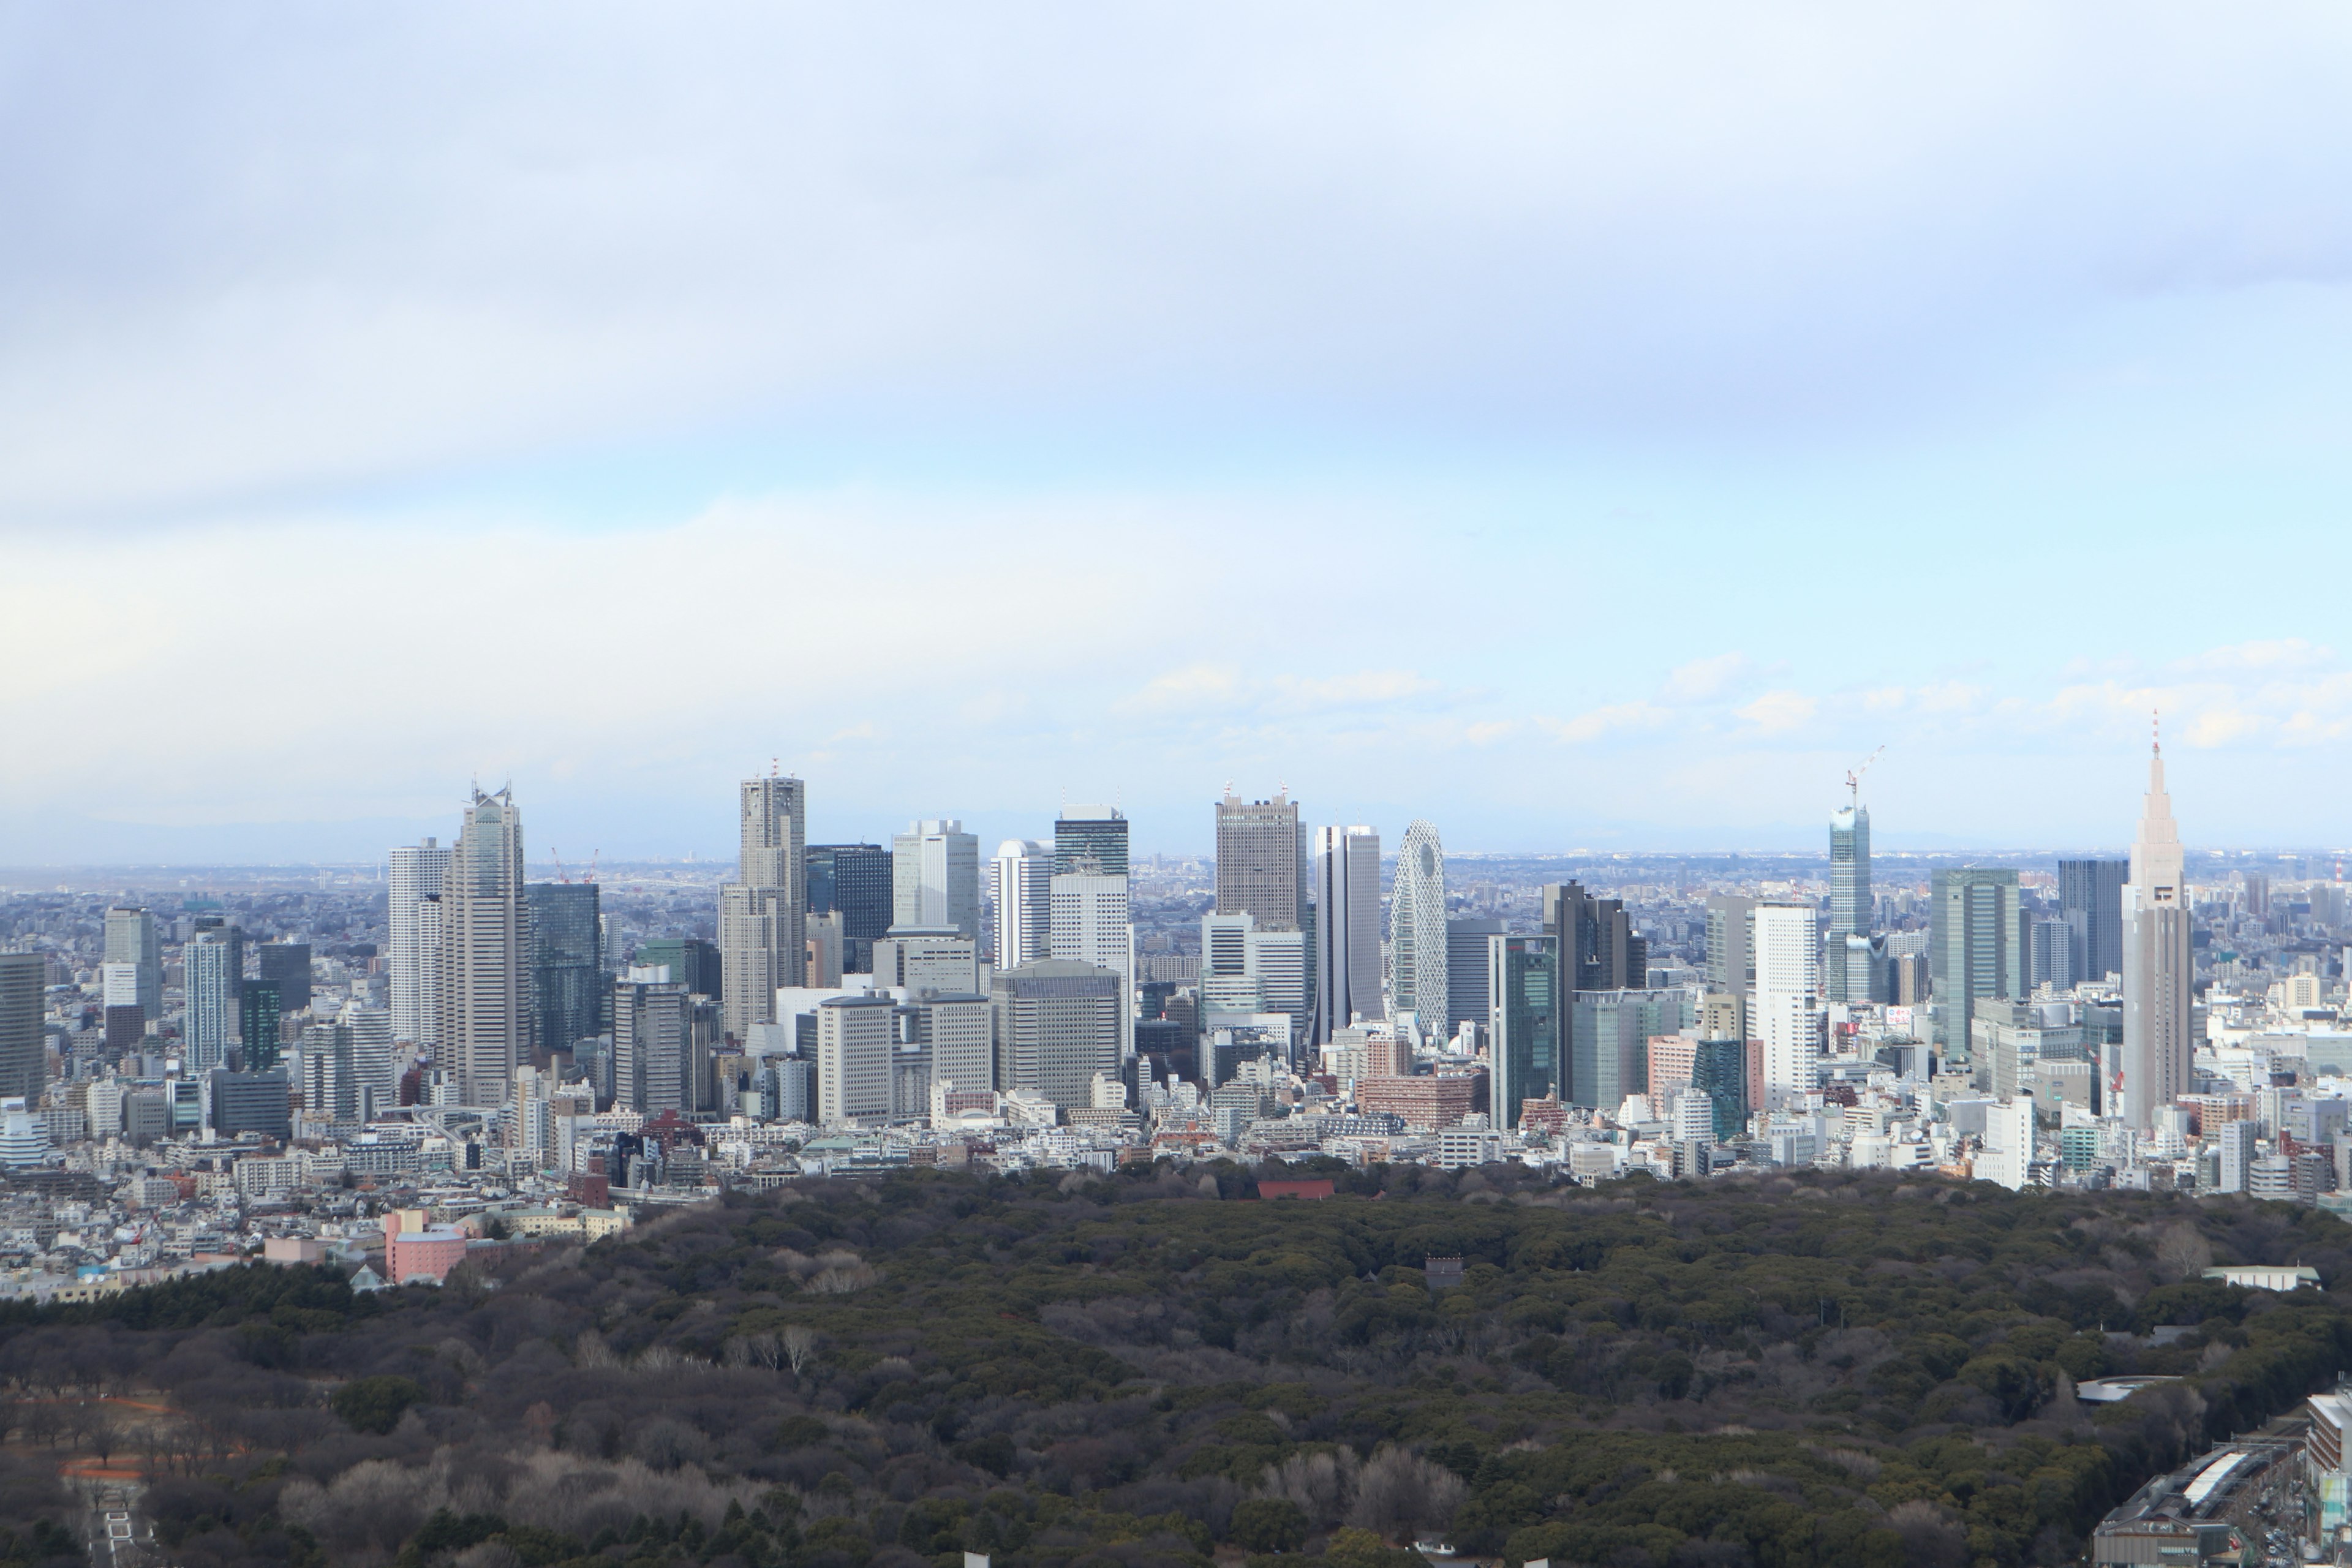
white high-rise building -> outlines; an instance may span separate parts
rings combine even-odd
[[[1051,894],[1055,854],[1054,846],[1036,840],[1008,839],[1002,842],[991,865],[991,893],[994,907],[993,964],[1002,969],[1052,956]]]
[[[893,838],[893,926],[935,928],[951,926],[976,942],[980,936],[979,868],[976,836],[963,832],[961,822],[952,818],[919,820]]]
[[[128,963],[135,969],[132,994],[119,1004],[109,998],[109,1005],[139,1005],[148,1022],[156,1022],[161,1016],[162,987],[162,953],[160,938],[153,914],[144,908],[117,907],[110,909],[105,915],[105,963]]]
[[[1314,879],[1317,995],[1309,1044],[1319,1046],[1359,1022],[1386,1019],[1381,973],[1380,840],[1376,829],[1361,826],[1319,827],[1315,832],[1312,873]]]
[[[1051,958],[1111,970],[1120,975],[1125,1004],[1120,1009],[1121,1060],[1133,1055],[1133,1006],[1135,973],[1135,935],[1129,918],[1129,878],[1125,875],[1076,872],[1055,875],[1050,879]]]
[[[775,774],[743,781],[740,794],[739,879],[720,889],[719,938],[724,1030],[735,1041],[747,1040],[753,1025],[772,1022],[772,998],[777,988],[799,984],[806,974],[805,786],[800,779]]]
[[[190,1070],[202,1071],[223,1066],[236,1029],[235,979],[231,972],[233,948],[224,934],[208,931],[196,936],[182,946],[186,1004],[184,1028],[184,1047]]]
[[[1437,828],[1423,819],[1410,823],[1401,845],[1390,909],[1391,1018],[1411,1014],[1423,1032],[1445,1029],[1449,1015],[1449,984],[1444,856]]]
[[[895,1005],[887,996],[846,996],[827,999],[817,1007],[816,1076],[818,1090],[817,1121],[826,1127],[878,1124],[891,1120],[897,1110],[895,1070],[898,1047]]]
[[[1751,923],[1755,982],[1748,1010],[1750,1033],[1762,1041],[1765,1087],[1803,1092],[1817,1088],[1823,1018],[1820,1006],[1815,967],[1818,948],[1816,913],[1812,905],[1759,903],[1752,908]]]
[[[2121,1109],[2127,1126],[2136,1131],[2150,1128],[2157,1111],[2191,1088],[2192,1035],[2192,926],[2183,851],[2169,805],[2159,745],[2151,754],[2149,785],[2130,859],[2130,878],[2122,889],[2123,961],[2123,1020]]]
[[[534,994],[522,832],[518,811],[507,788],[487,795],[477,788],[469,804],[446,873],[441,902],[442,954],[437,1061],[453,1072],[461,1104],[478,1106],[501,1105],[511,1089],[513,1068],[527,1058],[531,1049]]]
[[[438,1046],[437,1014],[441,968],[439,900],[452,851],[428,836],[421,845],[396,847],[390,851],[388,876],[388,1000],[394,1038],[428,1047]]]
[[[352,1064],[357,1095],[357,1113],[364,1121],[385,1114],[397,1104],[397,1060],[389,1012],[384,1008],[366,1005],[355,1000],[344,1005],[338,1020],[350,1033]]]

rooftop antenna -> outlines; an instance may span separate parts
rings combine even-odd
[[[2160,756],[2161,748],[2160,740],[2160,709],[2152,709],[2152,754]]]
[[[1859,764],[1848,772],[1845,780],[1850,792],[1850,809],[1858,809],[1859,784],[1863,774],[1884,753],[1885,747],[1882,744]]]

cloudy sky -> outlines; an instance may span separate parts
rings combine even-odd
[[[1884,744],[1865,790],[1885,844],[2120,846],[2137,811],[2151,708],[2160,707],[2185,834],[2208,846],[2332,846],[2351,839],[2352,632],[2338,626],[2352,545],[2352,16],[2335,6],[1218,5],[10,7],[0,41],[0,862],[373,857],[393,838],[448,826],[469,779],[515,784],[537,856],[728,854],[733,780],[776,760],[808,778],[818,835],[880,835],[912,815],[961,815],[986,835],[1042,832],[1060,800],[1121,799],[1146,849],[1206,847],[1214,795],[1288,786],[1316,821],[1437,822],[1456,849],[1768,847],[1815,843],[1848,765]]]

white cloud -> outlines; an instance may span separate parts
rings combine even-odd
[[[1579,744],[1590,742],[1616,732],[1658,730],[1673,722],[1675,715],[1645,700],[1603,706],[1568,720],[1544,719],[1537,721],[1564,742]]]
[[[1802,727],[1813,718],[1819,707],[1818,700],[1800,692],[1787,689],[1777,689],[1765,693],[1738,710],[1738,717],[1766,734],[1784,733]]]
[[[1751,662],[1744,653],[1734,652],[1690,661],[1671,671],[1661,691],[1661,700],[1670,704],[1702,702],[1719,697],[1745,676]]]

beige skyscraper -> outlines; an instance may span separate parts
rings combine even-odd
[[[1300,925],[1307,884],[1306,841],[1301,836],[1297,805],[1279,792],[1272,801],[1244,802],[1229,793],[1216,804],[1216,913],[1254,915],[1260,930],[1297,930]]]
[[[533,994],[529,906],[525,891],[524,850],[520,815],[506,788],[489,795],[475,789],[444,876],[440,904],[442,956],[438,1009],[439,1057],[456,1075],[463,1103],[480,1106],[501,1105],[511,1091],[514,1068],[527,1059],[532,1047]]]
[[[2149,1129],[2156,1112],[2189,1089],[2192,1055],[2192,929],[2185,877],[2185,859],[2168,800],[2159,743],[2152,751],[2148,790],[2130,859],[2130,878],[2122,890],[2124,1031],[2119,1087],[2121,1113],[2130,1128]]]
[[[739,880],[721,889],[719,937],[722,971],[723,1027],[737,1041],[748,1040],[751,1025],[774,1022],[774,992],[781,986],[799,985],[805,974],[805,874],[806,810],[804,784],[797,778],[773,775],[743,781],[740,788]]]

